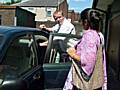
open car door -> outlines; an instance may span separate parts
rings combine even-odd
[[[71,66],[71,61],[70,59],[66,61],[61,61],[60,58],[60,53],[56,51],[53,47],[53,39],[55,36],[60,37],[65,37],[65,38],[64,42],[67,48],[71,47],[75,47],[73,46],[79,41],[81,37],[79,36],[66,34],[50,33],[48,44],[46,51],[46,54],[45,55],[43,67],[45,81],[44,79],[44,86],[46,90],[62,90],[63,87],[67,76],[70,68]]]

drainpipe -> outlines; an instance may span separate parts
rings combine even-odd
[[[17,26],[17,17],[15,15],[14,20],[14,26]]]
[[[109,37],[110,33],[109,28],[109,21],[111,10],[111,5],[109,5],[107,10],[106,14],[105,27],[105,39],[106,45],[105,43],[106,50],[107,52],[109,45],[108,47],[109,43]]]
[[[98,1],[99,0],[93,0],[92,8],[96,8]]]
[[[58,9],[59,11],[59,6],[60,2],[61,1],[57,0]]]

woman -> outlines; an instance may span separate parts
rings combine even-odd
[[[103,45],[104,41],[102,37],[102,41],[101,38],[99,35],[99,33],[101,17],[98,11],[88,8],[84,10],[81,13],[81,18],[84,30],[83,35],[79,43],[74,47],[68,49],[67,51],[70,57],[77,61],[80,65],[82,70],[89,76],[91,75],[94,70],[94,68],[97,56],[97,50],[100,45],[101,41],[102,42]],[[72,72],[72,68],[71,68],[68,75],[67,79],[64,86],[63,90],[80,90],[78,89],[74,86],[73,87]],[[104,69],[104,74],[105,78],[104,81],[104,85],[100,87],[102,88],[96,89],[98,90],[107,90],[107,84],[106,69],[105,60],[105,55],[104,57],[104,63],[103,65],[105,66]]]

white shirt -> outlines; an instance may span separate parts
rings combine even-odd
[[[65,18],[64,19],[63,24],[61,26],[58,24],[57,24],[54,26],[52,28],[53,31],[58,31],[58,33],[72,34],[73,34],[77,33],[75,32],[75,28],[73,24],[68,20]],[[66,38],[64,37],[56,36],[55,35],[54,40],[56,39],[60,39],[64,40]],[[59,28],[59,32],[58,30]]]
[[[104,36],[101,32],[97,33],[99,34],[103,47],[104,45]]]

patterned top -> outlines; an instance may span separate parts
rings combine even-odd
[[[97,48],[100,44],[100,38],[102,38],[102,43],[104,46],[104,36],[101,36],[103,35],[99,33],[99,36],[98,33],[94,30],[88,29],[90,30],[86,30],[83,34],[83,36],[80,41],[81,42],[77,42],[79,43],[75,46],[77,49],[77,54],[80,55],[80,62],[83,70],[89,75],[92,73],[95,63],[95,61],[97,56],[96,52],[97,54]],[[72,78],[72,68],[70,68],[70,70],[68,74],[67,78],[65,82],[65,84],[63,88],[63,90],[74,90],[72,82],[73,81]],[[105,50],[103,47],[104,61],[104,83],[102,87],[102,90],[107,90],[107,78],[106,65]]]
[[[97,32],[94,30],[88,29],[90,30],[86,30],[83,34],[83,36],[80,42],[77,46],[77,53],[80,57],[81,66],[84,71],[85,73],[86,71],[86,74],[90,75],[92,73],[96,60],[97,47],[100,45],[100,38]]]

